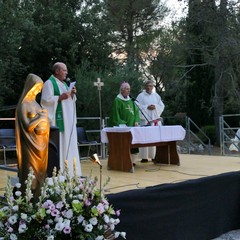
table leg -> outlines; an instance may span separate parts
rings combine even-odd
[[[132,165],[130,149],[131,138],[131,134],[128,132],[119,134],[118,132],[108,132],[107,134],[109,142],[109,150],[108,165],[108,169],[111,170],[116,170],[128,172],[133,172],[134,170],[133,166]]]
[[[180,165],[180,163],[179,156],[177,152],[176,141],[170,141],[172,142],[167,142],[162,145],[158,145],[156,148],[156,154],[154,159],[154,163],[170,164],[179,165]]]

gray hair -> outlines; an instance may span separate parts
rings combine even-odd
[[[62,64],[65,64],[61,62],[57,62],[55,63],[54,64],[52,68],[52,73],[54,74],[56,71],[57,70],[61,69]]]
[[[119,91],[120,91],[120,94],[122,90],[126,88],[126,86],[129,86],[130,88],[130,84],[128,82],[125,82],[121,83]]]
[[[143,85],[144,87],[144,89],[147,85],[151,85],[150,84],[154,86],[154,82],[152,80],[148,80],[146,81],[145,81]]]

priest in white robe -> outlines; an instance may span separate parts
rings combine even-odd
[[[68,73],[67,67],[63,62],[58,62],[53,65],[52,74],[49,79],[45,82],[42,91],[41,102],[42,107],[48,109],[48,115],[51,125],[59,127],[59,141],[60,169],[64,170],[65,160],[68,160],[68,165],[70,176],[73,176],[74,170],[74,164],[75,166],[77,175],[81,176],[81,171],[80,158],[79,154],[77,141],[76,116],[76,88],[74,87],[70,90],[66,83],[64,81]],[[76,159],[76,162],[73,160]]]
[[[163,124],[161,123],[161,119],[160,117],[165,107],[164,103],[162,101],[160,95],[153,91],[154,86],[153,81],[149,80],[144,83],[144,90],[137,96],[136,103],[139,106],[140,110],[140,125],[143,126],[148,124],[157,126]],[[141,162],[148,162],[148,159],[154,159],[156,152],[156,147],[146,147],[142,148],[139,148],[139,157],[142,159]]]

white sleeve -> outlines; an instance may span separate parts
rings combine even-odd
[[[157,104],[155,104],[156,109],[158,117],[159,115],[160,117],[165,107],[164,103],[162,102],[161,98],[157,93],[156,96],[158,100],[157,99]]]
[[[58,102],[58,100],[59,96],[54,96],[54,91],[52,83],[50,80],[47,80],[44,84],[42,89],[41,102],[41,106],[46,109],[47,109],[48,113],[48,117],[51,124],[51,125],[56,126],[55,117],[56,110]]]

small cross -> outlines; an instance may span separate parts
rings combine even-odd
[[[98,86],[97,87],[100,92],[102,86],[104,86],[104,82],[103,81],[102,83],[100,78],[97,78],[97,82],[94,82],[94,86]]]

